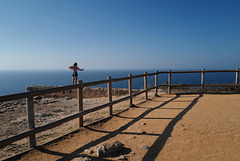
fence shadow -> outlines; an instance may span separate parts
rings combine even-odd
[[[124,131],[137,122],[142,119],[147,115],[155,110],[160,108],[175,100],[180,97],[180,95],[176,95],[175,97],[169,100],[164,102],[158,106],[148,109],[141,114],[137,117],[133,117],[131,121],[126,124],[122,126],[118,129],[114,131],[103,131],[92,128],[88,126],[84,127],[90,130],[95,131],[106,133],[106,135],[83,146],[78,148],[78,149],[69,154],[70,153],[63,153],[55,151],[49,150],[43,147],[38,147],[37,149],[42,152],[47,154],[61,156],[61,158],[57,160],[62,161],[71,160],[79,156],[76,154],[78,154],[82,152],[86,149],[88,149],[99,144],[116,136],[119,134],[130,134],[141,135],[137,133],[130,133],[124,132]],[[145,155],[142,160],[154,160],[161,151],[169,137],[170,137],[173,130],[173,128],[178,121],[196,104],[199,98],[203,96],[201,93],[199,96],[194,99],[193,100],[190,105],[189,105],[181,112],[174,118],[158,118],[161,119],[172,119],[165,129],[162,134],[140,134],[143,135],[147,135],[158,136],[158,138],[155,142],[149,149],[147,153]],[[91,156],[87,156],[93,160],[106,160],[102,158],[96,158]],[[154,151],[154,153],[151,152]]]
[[[90,149],[89,148],[97,145],[118,135],[119,134],[124,133],[123,131],[125,130],[135,123],[142,119],[151,112],[157,109],[162,107],[180,97],[180,95],[176,95],[175,97],[169,100],[164,102],[158,106],[154,108],[149,109],[144,112],[140,115],[129,122],[123,126],[122,126],[118,129],[112,132],[104,132],[108,134],[104,136],[83,146],[79,148],[71,153],[70,154],[57,152],[55,151],[49,150],[43,147],[39,147],[38,150],[45,153],[52,155],[55,155],[63,157],[57,160],[60,161],[62,161],[71,160],[78,156],[75,155],[82,152],[86,149]],[[91,130],[95,130],[93,129],[92,129],[87,126],[84,128],[87,128]],[[90,158],[92,157],[90,156],[89,156]],[[92,159],[94,159],[93,157]]]
[[[144,156],[142,160],[143,161],[155,160],[158,155],[161,151],[165,145],[169,137],[171,137],[171,134],[174,128],[174,127],[190,109],[194,106],[203,95],[204,94],[200,94],[199,96],[194,99],[191,103],[171,121],[169,123],[166,128],[165,128],[163,132],[157,139],[154,143],[148,150],[148,151]]]

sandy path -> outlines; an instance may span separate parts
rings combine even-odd
[[[180,160],[205,160],[240,160],[240,103],[240,94],[236,95],[182,95],[178,96],[172,95],[167,95],[155,98],[137,106],[117,116],[115,116],[107,122],[92,126],[85,127],[78,133],[73,134],[59,142],[43,147],[37,149],[24,156],[21,160],[81,160],[80,157],[85,149],[90,149],[95,146],[107,142],[111,142],[117,140],[121,141],[124,145],[125,149],[124,154],[128,160]],[[119,157],[104,158],[98,159],[93,155],[88,156],[93,160],[117,160]],[[149,147],[149,149],[142,149],[143,144]]]

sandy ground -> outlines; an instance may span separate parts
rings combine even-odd
[[[154,98],[133,108],[103,123],[82,128],[80,132],[72,134],[58,142],[33,150],[28,154],[22,157],[21,161],[38,160],[84,160],[83,154],[85,149],[93,149],[94,146],[118,140],[124,144],[125,149],[123,155],[129,160],[133,160],[137,161],[144,160],[180,160],[185,161],[202,160],[207,161],[216,160],[221,161],[230,160],[228,161],[240,160],[240,94],[218,95],[211,95],[166,95]],[[102,158],[97,158],[96,156],[87,154],[86,156],[92,160],[119,160],[118,156]],[[143,145],[150,148],[143,149]]]

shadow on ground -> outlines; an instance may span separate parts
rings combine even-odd
[[[114,131],[105,131],[94,129],[90,127],[84,127],[90,130],[99,132],[106,133],[106,135],[85,145],[81,147],[69,154],[67,153],[62,153],[46,149],[47,148],[41,147],[37,147],[38,150],[47,154],[60,156],[63,158],[58,159],[58,161],[62,161],[71,160],[75,158],[80,156],[79,153],[81,153],[86,149],[88,149],[97,145],[118,135],[119,134],[125,134],[146,135],[151,135],[158,136],[158,137],[154,143],[148,150],[142,159],[143,161],[150,160],[155,160],[159,153],[160,153],[169,137],[170,137],[175,125],[177,124],[188,111],[192,109],[192,108],[198,101],[203,95],[199,94],[200,95],[196,97],[196,96],[191,99],[193,99],[189,105],[185,108],[178,108],[183,110],[175,117],[173,118],[144,118],[147,115],[155,110],[160,108],[168,104],[169,103],[174,101],[182,95],[177,95],[173,98],[168,98],[170,99],[153,108],[149,108],[137,117],[128,117],[118,116],[116,117],[120,117],[128,119],[133,119],[123,126],[122,126],[118,129]],[[171,120],[164,130],[161,134],[137,133],[124,132],[125,130],[143,118],[145,119],[167,119]],[[109,160],[102,158],[98,158],[86,155],[86,157],[88,157],[92,159],[93,160]],[[128,152],[132,151],[128,149]],[[133,108],[138,108],[137,106]]]

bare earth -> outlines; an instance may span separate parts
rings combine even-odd
[[[133,160],[137,161],[144,160],[162,160],[166,161],[171,160],[193,161],[198,160],[205,160],[203,161],[214,160],[222,161],[229,160],[234,161],[240,160],[240,94],[218,95],[203,94],[205,95],[164,95],[160,97],[156,97],[132,108],[125,112],[113,117],[107,122],[82,128],[79,133],[75,133],[57,142],[34,150],[22,157],[21,161],[38,160],[84,160],[86,156],[92,160],[118,160],[120,156],[115,156],[103,158],[98,158],[93,154],[89,154],[83,155],[85,149],[89,149],[93,150],[94,146],[118,140],[124,144],[125,150],[123,154],[128,160]],[[146,149],[141,147],[145,145]]]

